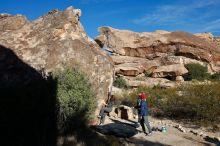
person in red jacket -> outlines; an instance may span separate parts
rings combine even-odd
[[[149,123],[148,118],[148,108],[146,99],[147,97],[143,91],[141,94],[140,110],[140,121],[144,122],[143,123],[142,130],[143,128],[143,130],[145,134],[146,132],[144,125],[145,124],[148,129],[148,133],[149,131],[148,135],[151,135],[152,134],[152,130]]]

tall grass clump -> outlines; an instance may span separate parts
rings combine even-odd
[[[75,69],[67,69],[66,71],[60,72],[55,75],[57,79],[57,88],[58,110],[58,129],[62,131],[63,132],[65,132],[72,129],[74,125],[77,125],[78,120],[84,118],[85,122],[93,118],[93,113],[96,107],[95,97],[95,93],[89,81],[85,76],[85,75]]]

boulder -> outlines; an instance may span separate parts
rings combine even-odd
[[[138,64],[144,63],[149,61],[149,60],[145,58],[134,57],[128,56],[124,56],[116,55],[114,56],[115,55],[111,56],[112,59],[115,65],[127,63],[140,63]]]
[[[184,66],[183,64],[173,64],[171,65],[161,66],[154,70],[152,76],[152,77],[157,78],[170,76],[170,77],[183,75],[187,73],[188,73],[188,71]]]
[[[214,39],[214,37],[212,33],[210,32],[206,32],[204,33],[200,33],[194,34],[198,37],[212,42]]]
[[[208,41],[189,33],[183,32],[169,32],[165,31],[163,32],[159,31],[151,32],[145,32],[139,33],[126,30],[122,30],[116,29],[109,27],[99,27],[100,35],[95,39],[99,44],[104,45],[112,52],[118,55],[135,57],[144,58],[151,60],[154,60],[155,58],[159,58],[167,56],[181,56],[203,62],[208,63],[212,63],[214,67],[220,59],[220,48],[215,43]]]
[[[177,76],[175,80],[178,82],[184,82],[184,78],[181,76]]]
[[[212,36],[214,35],[210,32],[207,32],[203,33],[198,33],[194,35],[205,40],[209,42],[214,43],[219,47],[220,47],[220,37],[218,36]]]
[[[117,117],[122,119],[129,120],[133,119],[134,116],[132,108],[124,105],[121,105],[115,109],[115,113],[117,114]]]
[[[214,37],[214,40],[213,40],[220,48],[220,37],[218,36],[219,37]]]
[[[128,138],[133,136],[137,134],[138,132],[138,130],[132,125],[127,124],[119,122],[117,123],[111,123],[101,126],[97,126],[96,129],[97,131],[106,135],[113,135],[117,137]]]
[[[115,65],[115,72],[116,74],[120,74],[126,76],[136,76],[143,73],[148,72],[150,73],[155,68],[160,65],[161,65],[161,61],[159,59],[151,60],[146,59],[142,58],[135,57],[123,56],[111,56]]]
[[[13,16],[9,14],[0,14],[0,32],[11,31],[19,29],[25,25],[25,24],[29,23],[25,16],[19,15],[17,15]]]
[[[193,63],[199,64],[205,66],[207,63],[194,59],[189,58],[182,56],[167,55],[167,56],[161,58],[161,64],[164,65],[180,64],[185,64],[183,65]]]
[[[119,74],[127,76],[137,76],[139,74],[143,72],[143,68],[142,71],[140,66],[137,65],[139,64],[133,63],[128,63],[126,64],[119,65],[115,67],[115,74]]]
[[[0,15],[0,42],[1,48],[6,48],[11,51],[23,62],[38,71],[44,71],[47,75],[51,72],[55,72],[58,70],[63,70],[68,67],[76,67],[87,75],[97,94],[97,101],[105,100],[107,98],[108,92],[111,87],[113,80],[113,63],[106,53],[102,51],[98,45],[91,39],[87,36],[79,20],[80,19],[81,11],[72,7],[70,7],[63,11],[54,10],[32,22],[28,22],[24,16],[18,15],[13,16],[4,14]],[[15,69],[9,73],[15,76],[18,71]],[[10,82],[10,79],[4,78],[5,81]],[[8,68],[10,68],[12,64],[8,64]],[[8,71],[7,74],[1,76],[8,76]],[[98,109],[102,106],[98,105]],[[17,80],[19,83],[19,78]],[[97,109],[96,113],[98,113]]]
[[[151,77],[146,78],[146,77],[136,79],[138,78],[134,77],[124,77],[127,83],[127,86],[130,87],[137,88],[135,87],[142,86],[149,86],[147,87],[159,86],[165,88],[175,87],[176,85],[176,83],[164,78],[149,78]]]

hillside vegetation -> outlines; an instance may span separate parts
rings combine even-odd
[[[185,82],[180,85],[173,88],[162,88],[159,84],[152,87],[140,86],[137,89],[129,91],[129,92],[125,90],[123,94],[119,96],[118,104],[124,104],[132,106],[135,106],[137,98],[138,93],[142,91],[148,94],[148,104],[150,108],[150,114],[154,116],[160,117],[164,117],[181,120],[194,122],[200,125],[215,125],[220,123],[220,78],[220,73],[209,74],[207,67],[199,64],[193,63],[184,65],[188,69],[188,73],[184,77],[187,82]],[[115,81],[118,81],[117,77]],[[126,82],[122,82],[125,84],[126,86]]]

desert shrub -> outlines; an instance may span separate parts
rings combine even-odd
[[[194,79],[201,80],[208,79],[210,75],[207,73],[207,67],[205,67],[199,64],[195,63],[189,63],[191,64],[186,64],[185,67],[187,68],[188,72],[184,77],[185,80],[190,80]]]
[[[66,132],[68,128],[69,130],[73,128],[70,126],[72,126],[78,122],[77,119],[81,119],[83,117],[85,121],[85,122],[90,119],[92,118],[94,110],[95,110],[95,94],[88,79],[86,78],[84,74],[75,69],[68,69],[55,75],[57,79],[57,95],[59,111],[58,118],[58,127],[60,131],[65,132]]]
[[[139,92],[143,91],[149,95],[147,99],[150,110],[150,114],[153,116],[157,116],[170,118],[175,119],[182,119],[198,123],[199,124],[205,124],[212,125],[216,124],[220,122],[220,82],[214,82],[210,83],[206,82],[201,84],[186,84],[181,86],[177,88],[171,88],[165,89],[158,86],[152,87],[154,88],[146,87],[142,86],[131,92],[126,95],[133,104],[133,106],[136,105],[137,97]]]
[[[197,84],[186,85],[181,87],[180,90],[182,91],[182,95],[171,101],[169,105],[177,106],[180,110],[180,106],[183,110],[181,112],[183,117],[188,118],[194,119],[196,121],[202,121],[206,123],[211,123],[220,122],[220,118],[219,120],[220,114],[220,82],[215,82],[211,83]],[[175,111],[171,112],[175,114]],[[176,102],[171,102],[174,101]]]
[[[116,79],[115,79],[113,84],[115,87],[122,88],[127,88],[127,84],[125,79],[122,78],[124,77],[116,77]]]
[[[195,122],[199,124],[207,124],[212,125],[220,122],[220,89],[220,85],[219,81],[214,83],[193,84],[189,84],[179,87],[179,94],[174,95],[174,96],[163,99],[159,107],[157,106],[162,112],[163,116],[164,116],[176,119],[186,119]]]
[[[168,89],[162,88],[159,85],[152,87],[141,86],[137,88],[137,89],[130,93],[129,94],[128,96],[135,107],[136,103],[137,103],[138,93],[142,92],[142,91],[146,93],[147,97],[148,106],[150,109],[150,114],[155,116],[159,116],[159,115],[163,114],[164,109],[165,109],[167,104],[165,104],[166,99],[171,97],[176,96],[176,88],[170,88]]]
[[[216,80],[220,80],[220,73],[215,73],[211,75],[211,79]]]
[[[147,72],[144,72],[145,77],[151,77],[152,75],[153,74],[149,71],[145,71]]]
[[[167,99],[168,97],[172,97],[176,95],[176,88],[172,88],[166,89],[160,87],[160,85],[156,85],[158,86],[154,86],[153,88],[145,86],[140,86],[136,89],[130,92],[124,92],[123,94],[119,95],[117,95],[118,104],[123,104],[129,106],[136,106],[137,102],[138,94],[143,91],[144,92],[146,93],[147,97],[148,105],[150,109],[150,113],[153,115],[158,115],[162,114],[163,107],[164,109],[166,105],[165,103],[164,105],[164,99]]]

